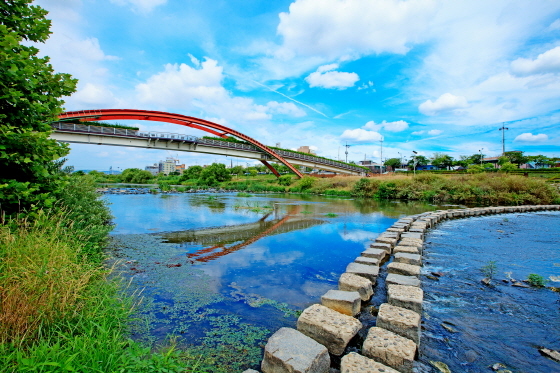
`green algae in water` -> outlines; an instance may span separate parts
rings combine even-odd
[[[271,334],[270,330],[243,322],[240,317],[233,315],[224,315],[222,311],[210,307],[226,299],[216,292],[213,279],[203,271],[185,260],[185,251],[174,244],[163,243],[159,237],[145,234],[113,235],[109,248],[113,256],[110,261],[115,269],[114,273],[130,280],[130,284],[124,291],[138,299],[138,305],[131,316],[130,331],[132,337],[155,349],[171,336],[190,355],[203,355],[206,361],[213,361],[217,367],[210,370],[218,372],[239,371],[258,364],[262,356],[262,351],[267,337]],[[236,288],[233,300],[241,300],[253,307],[271,306],[283,312],[286,317],[293,317],[298,312],[290,308],[287,304],[261,297],[255,294],[244,294],[241,288]],[[193,340],[201,344],[193,346]]]

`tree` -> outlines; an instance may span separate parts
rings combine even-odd
[[[542,168],[546,165],[552,165],[553,163],[550,158],[547,157],[543,155],[538,155],[534,156],[528,156],[526,157],[528,162],[534,162],[536,167],[538,168]]]
[[[503,155],[508,158],[511,163],[515,164],[519,167],[522,164],[527,163],[528,160],[526,156],[524,156],[522,151],[511,151],[503,153],[505,154]]]
[[[254,167],[250,167],[245,170],[251,175],[249,176],[253,176],[253,177],[257,175],[258,173],[257,169]]]
[[[70,95],[75,91],[76,81],[67,74],[54,73],[48,57],[41,58],[37,57],[39,49],[28,45],[32,42],[42,43],[48,39],[51,22],[44,17],[48,12],[37,6],[30,6],[31,0],[8,0],[0,3],[0,167],[0,208],[9,215],[22,211],[51,206],[56,199],[56,195],[66,183],[67,176],[60,172],[60,164],[52,162],[68,153],[68,147],[48,138],[53,129],[49,126],[63,110],[61,97]]]
[[[384,165],[387,166],[392,167],[393,169],[402,167],[401,166],[401,159],[399,158],[390,158],[384,162]]]
[[[426,157],[421,155],[418,155],[415,157],[416,161],[416,167],[426,165],[430,162],[429,161]],[[414,167],[414,158],[412,158],[408,163],[408,164],[410,167]]]
[[[231,176],[229,172],[226,168],[224,164],[217,163],[213,163],[213,164],[204,168],[200,174],[199,181],[200,185],[216,186],[220,182],[229,181],[231,180]]]
[[[230,169],[231,174],[238,175],[242,173],[243,173],[243,167],[238,165]]]
[[[437,166],[435,167],[449,169],[454,163],[454,158],[446,154],[440,153],[435,153],[432,159],[432,165]]]
[[[196,165],[194,165],[189,167],[184,171],[182,177],[181,175],[180,181],[193,180],[199,179],[201,173],[203,169],[203,167]]]
[[[143,170],[136,168],[130,168],[124,170],[120,176],[120,180],[125,183],[144,184],[153,179],[153,175],[149,171]]]

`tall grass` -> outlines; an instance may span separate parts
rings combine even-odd
[[[499,173],[481,174],[444,175],[430,174],[421,174],[414,177],[400,176],[370,179],[363,178],[353,183],[351,194],[360,197],[382,199],[419,200],[437,203],[444,203],[448,202],[455,203],[485,205],[507,205],[560,203],[560,196],[557,189],[540,179]]]
[[[110,228],[107,224],[109,213],[103,202],[98,200],[89,178],[73,177],[65,192],[72,195],[61,195],[56,209],[48,212],[40,211],[27,219],[2,221],[0,227],[0,366],[2,372],[163,372],[206,371],[209,362],[186,351],[181,353],[171,345],[155,353],[126,337],[128,321],[132,307],[131,299],[122,296],[121,284],[116,280],[107,280],[109,270],[103,267],[101,248]]]

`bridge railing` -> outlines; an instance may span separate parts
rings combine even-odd
[[[174,140],[214,146],[224,148],[231,148],[259,152],[261,151],[255,146],[247,144],[201,138],[194,136],[182,134],[145,131],[111,127],[105,127],[72,123],[56,122],[51,124],[54,129],[87,133],[114,135],[141,137],[157,140],[162,139]],[[354,172],[365,172],[362,168],[349,165],[331,160],[293,152],[281,150],[274,150],[283,157],[308,161],[312,163],[332,166]]]

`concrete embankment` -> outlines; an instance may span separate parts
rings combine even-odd
[[[378,237],[356,260],[348,265],[345,272],[340,276],[338,289],[330,290],[321,297],[321,304],[314,304],[303,311],[297,322],[297,329],[281,328],[268,341],[261,366],[263,373],[297,372],[326,373],[331,369],[331,357],[340,358],[340,369],[342,373],[364,372],[412,373],[421,340],[421,317],[423,297],[420,278],[425,233],[442,220],[502,213],[560,210],[560,205],[491,207],[435,211],[402,218]],[[384,282],[387,289],[386,302],[379,307],[375,325],[365,332],[366,338],[361,342],[361,354],[349,352],[347,346],[364,327],[356,317],[374,293],[379,273],[379,267],[389,259],[393,259],[387,266],[387,275]]]

